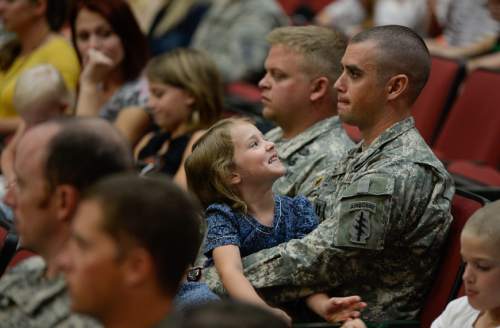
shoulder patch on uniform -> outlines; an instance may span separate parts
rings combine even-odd
[[[370,219],[371,213],[366,210],[359,210],[355,215],[352,221],[350,232],[350,241],[356,244],[366,244],[371,234],[371,228]]]
[[[349,210],[351,211],[364,210],[369,211],[375,213],[376,209],[376,203],[371,201],[357,201],[349,204]]]

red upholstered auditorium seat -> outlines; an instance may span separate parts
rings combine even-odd
[[[433,149],[440,158],[448,161],[453,160],[469,160],[481,162],[495,167],[500,164],[500,113],[498,109],[500,102],[500,73],[482,70],[472,72],[465,81],[462,92],[458,97],[450,112],[434,145]]]
[[[432,64],[429,79],[426,85],[412,108],[412,113],[415,119],[417,128],[426,142],[431,145],[443,119],[451,106],[456,94],[457,89],[464,76],[465,71],[463,63],[454,60],[437,57],[432,57]]]

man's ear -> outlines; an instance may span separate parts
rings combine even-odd
[[[145,249],[141,247],[133,246],[125,251],[123,263],[123,276],[124,282],[126,286],[135,287],[139,287],[143,285],[144,281],[147,281],[149,276],[156,274],[155,271],[153,258],[149,252]]]
[[[327,77],[322,76],[317,78],[316,78],[311,82],[310,89],[310,101],[318,101],[316,100],[323,98],[326,93],[331,91],[332,86],[330,85],[329,80]]]
[[[399,74],[390,78],[386,85],[387,99],[390,100],[394,100],[401,96],[404,93],[408,91],[409,84],[409,80],[407,75],[403,74]]]
[[[36,0],[32,5],[36,7],[36,11],[38,15],[44,16],[46,15],[47,7],[47,0]]]
[[[70,221],[73,217],[76,211],[80,198],[80,192],[74,187],[68,184],[64,184],[56,187],[55,195],[56,193],[57,218],[62,221]]]

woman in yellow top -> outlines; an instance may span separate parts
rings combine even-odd
[[[66,41],[63,37],[56,33],[63,25],[66,17],[68,2],[59,0],[0,0],[0,18],[8,31],[15,33],[17,37],[3,46],[0,51],[0,136],[5,136],[14,132],[21,121],[13,105],[13,96],[18,77],[27,69],[42,64],[51,64],[59,70],[68,88],[73,91],[76,87],[80,70],[78,59],[75,52],[70,43]]]

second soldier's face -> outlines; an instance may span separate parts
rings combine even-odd
[[[283,45],[274,45],[271,48],[266,59],[265,64],[266,73],[259,83],[263,106],[263,116],[275,122],[280,126],[287,126],[288,122],[294,117],[295,113],[302,111],[308,108],[310,101],[309,97],[311,86],[311,80],[303,71],[302,64],[303,56]]]
[[[101,320],[107,316],[112,307],[120,298],[123,285],[123,262],[120,258],[117,244],[111,236],[103,231],[102,222],[103,213],[100,204],[94,200],[85,200],[79,206],[73,222],[71,237],[58,259],[58,263],[66,278],[71,298],[71,305],[73,311],[90,315]]]
[[[337,108],[339,117],[345,122],[359,127],[361,129],[372,127],[377,121],[385,104],[386,98],[384,90],[386,86],[380,80],[378,76],[376,59],[377,51],[377,47],[375,43],[371,41],[365,41],[348,45],[345,53],[341,61],[343,68],[343,72],[334,85],[337,92]]]
[[[474,308],[481,311],[494,311],[498,313],[500,309],[500,257],[497,249],[491,243],[484,240],[488,237],[481,237],[466,231],[461,235],[461,252],[463,260],[466,266],[463,276],[465,291],[469,304]]]
[[[52,239],[60,229],[60,220],[57,197],[58,191],[51,189],[45,176],[46,154],[48,143],[55,130],[51,125],[42,129],[28,131],[23,137],[18,145],[14,162],[15,179],[4,197],[4,202],[14,210],[16,230],[20,238],[21,245],[25,248],[43,254],[47,252]]]

